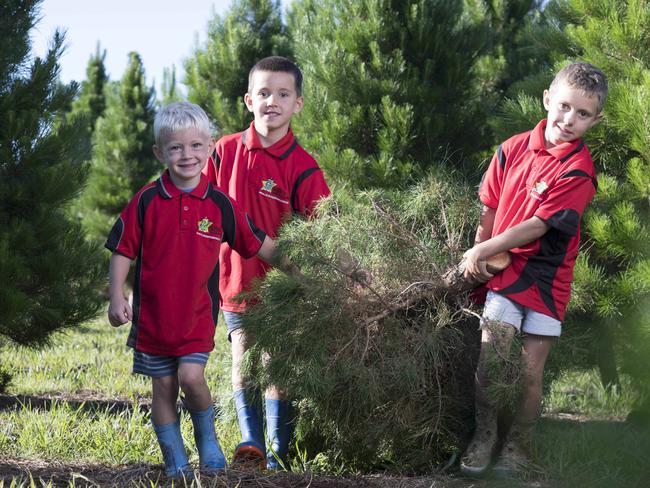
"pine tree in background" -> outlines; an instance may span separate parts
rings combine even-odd
[[[187,60],[185,66],[186,73],[185,82],[188,88],[188,99],[202,106],[214,121],[219,134],[224,134],[243,130],[252,119],[243,102],[243,96],[247,89],[249,69],[260,59],[272,55],[289,55],[291,51],[285,28],[282,22],[280,0],[234,0],[230,9],[223,18],[216,15],[209,25],[207,44],[202,48],[198,48],[192,57]]]
[[[161,104],[166,105],[173,102],[181,101],[184,99],[178,91],[178,88],[176,76],[176,68],[173,64],[172,67],[163,69],[163,78],[161,86]]]
[[[584,257],[578,261],[572,306],[575,328],[588,333],[605,384],[618,383],[616,365],[612,353],[612,345],[617,352],[618,365],[633,377],[641,392],[650,393],[650,245],[650,127],[647,120],[650,111],[650,1],[642,0],[588,2],[583,0],[564,0],[549,3],[539,24],[530,30],[529,44],[537,49],[545,46],[547,63],[539,65],[542,69],[519,86],[524,89],[536,86],[535,91],[521,92],[504,106],[506,123],[522,128],[526,121],[529,129],[544,114],[540,101],[541,89],[551,81],[553,72],[569,59],[578,59],[590,62],[604,70],[609,79],[610,92],[603,122],[587,133],[586,141],[599,171],[599,188],[590,210],[586,213],[583,226],[585,233]],[[650,415],[650,403],[645,407]]]
[[[487,117],[498,103],[499,86],[504,80],[505,61],[490,61],[489,57],[509,44],[503,29],[497,27],[517,24],[537,6],[532,2],[489,2],[405,1],[373,0],[362,2],[347,0],[304,0],[295,4],[289,19],[296,57],[305,72],[305,107],[298,120],[299,134],[304,145],[314,153],[330,178],[363,187],[400,185],[421,174],[426,168],[448,160],[458,164],[484,147]]]
[[[65,206],[78,194],[87,176],[87,168],[83,163],[87,156],[80,141],[83,133],[83,121],[78,119],[63,120],[63,112],[73,99],[77,88],[75,84],[64,86],[57,82],[59,71],[58,60],[63,51],[63,35],[56,32],[45,58],[30,58],[29,32],[38,17],[39,0],[9,0],[0,4],[0,154],[0,343],[8,339],[24,345],[37,346],[45,344],[54,331],[77,326],[95,316],[103,302],[96,292],[105,275],[99,250],[85,242],[80,227],[66,218]]]
[[[81,89],[77,97],[72,104],[71,111],[71,116],[84,116],[87,120],[87,131],[89,143],[95,128],[95,124],[98,118],[103,115],[106,105],[105,87],[108,81],[108,77],[105,66],[106,50],[101,50],[98,42],[95,53],[90,58],[86,70],[86,78],[81,84]]]
[[[119,83],[107,85],[107,103],[104,115],[98,119],[93,139],[93,151],[89,181],[80,201],[83,225],[90,240],[97,243],[103,243],[116,218],[135,192],[161,171],[161,167],[153,155],[152,148],[154,143],[153,132],[154,104],[155,94],[153,88],[146,87],[144,70],[140,56],[132,51],[129,55],[129,62],[122,79]]]

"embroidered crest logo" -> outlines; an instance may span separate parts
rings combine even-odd
[[[541,194],[548,188],[548,185],[543,180],[535,184],[534,192]]]
[[[270,193],[271,193],[276,184],[273,180],[274,179],[268,178],[270,179],[264,180],[262,182],[262,187],[261,189]]]
[[[209,231],[210,226],[213,225],[213,222],[209,221],[207,217],[204,217],[203,219],[198,222],[198,230],[201,232],[208,233]]]
[[[546,182],[542,180],[542,181],[536,183],[532,190],[531,191],[531,197],[532,197],[539,200],[543,200],[543,194],[548,187],[547,183]]]

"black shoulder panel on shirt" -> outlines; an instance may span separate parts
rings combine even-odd
[[[595,189],[597,190],[598,186],[597,180],[584,171],[583,170],[575,169],[561,176],[560,179],[572,177],[585,177],[590,179]]]
[[[104,247],[113,252],[116,250],[122,237],[124,230],[124,223],[121,217],[119,217],[113,226],[110,232]]]
[[[315,172],[321,170],[317,167],[313,167],[307,169],[300,174],[294,183],[291,193],[290,201],[293,211],[300,214],[300,210],[295,203],[295,199],[298,189],[304,180],[308,177]]]
[[[506,160],[506,156],[503,152],[502,145],[499,145],[497,149],[497,154],[500,166],[502,170],[505,168]]]
[[[218,174],[221,162],[217,152],[216,148],[213,150],[212,157],[216,171],[217,175]]]
[[[138,207],[137,211],[138,221],[139,226],[142,227],[144,223],[144,216],[147,209],[149,205],[158,193],[158,188],[154,187],[150,187],[141,193],[138,203]]]
[[[295,138],[294,141],[288,149],[281,155],[279,157],[280,160],[286,159],[293,151],[298,145],[298,142]]]
[[[234,244],[236,233],[236,224],[234,212],[234,209],[230,200],[223,192],[213,187],[209,197],[217,204],[221,211],[222,219],[221,225],[224,231],[224,241],[228,243],[232,247]]]
[[[581,142],[574,150],[569,153],[559,161],[564,162],[565,162],[569,159],[575,154],[581,151],[584,147],[584,142]]]
[[[260,242],[263,242],[266,237],[266,233],[262,230],[256,226],[248,214],[246,216],[249,225],[254,234]]]
[[[580,218],[577,212],[572,209],[563,209],[552,215],[546,222],[553,228],[570,236],[576,236],[580,222]]]

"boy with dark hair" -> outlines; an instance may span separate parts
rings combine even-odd
[[[226,467],[225,459],[215,434],[213,402],[204,376],[205,366],[214,344],[213,339],[218,312],[219,244],[233,248],[244,257],[257,255],[268,261],[275,260],[275,242],[253,224],[247,215],[224,193],[213,186],[202,172],[213,149],[208,118],[201,108],[191,103],[181,102],[165,106],[157,113],[154,124],[155,141],[154,154],[167,168],[160,178],[140,189],[126,207],[110,232],[106,246],[112,253],[109,274],[110,303],[107,315],[112,326],[117,327],[131,320],[132,324],[127,344],[134,349],[133,372],[152,377],[152,396],[151,419],[163,455],[166,475],[174,477],[193,477],[183,443],[176,409],[179,387],[185,394],[184,402],[190,412],[202,470],[212,474]],[[132,308],[124,294],[124,284],[131,262],[136,259],[136,272]]]
[[[266,234],[275,239],[281,225],[294,214],[310,215],[319,199],[329,195],[330,191],[316,162],[297,142],[290,127],[293,115],[300,112],[303,106],[301,70],[294,63],[284,57],[272,56],[261,60],[250,70],[248,88],[243,100],[255,118],[249,128],[243,132],[225,136],[218,141],[212,163],[206,168],[209,179],[241,205]],[[251,461],[258,466],[277,469],[286,462],[290,432],[289,405],[278,388],[269,388],[265,393],[266,415],[266,437],[270,445],[266,450],[259,393],[248,387],[241,371],[241,360],[251,341],[241,327],[241,314],[245,311],[247,303],[236,298],[241,292],[249,289],[251,282],[264,276],[270,266],[256,258],[246,260],[226,246],[222,246],[221,254],[222,270],[220,285],[222,304],[232,350],[232,381],[238,418],[243,441],[236,447],[233,462]]]
[[[515,333],[522,333],[523,376],[522,395],[502,451],[493,469],[504,474],[514,472],[528,464],[527,450],[541,406],[543,370],[552,342],[561,334],[561,324],[569,298],[574,266],[579,249],[581,216],[594,195],[597,185],[594,167],[588,150],[580,137],[600,120],[607,93],[607,82],[603,72],[588,63],[571,63],[561,70],[543,95],[543,104],[549,115],[531,131],[513,136],[499,146],[483,179],[478,193],[483,206],[474,246],[464,254],[466,276],[486,282],[488,293],[482,320],[482,340],[475,385],[476,431],[461,461],[461,470],[466,474],[482,475],[491,463],[497,441],[497,407],[488,396],[488,363],[506,356]],[[510,251],[512,264],[501,273],[493,276],[486,269],[486,258],[503,251]]]

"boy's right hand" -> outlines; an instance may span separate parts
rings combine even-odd
[[[118,327],[131,320],[132,320],[132,309],[127,300],[123,297],[110,298],[108,313],[109,322],[114,327]]]

